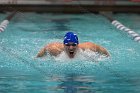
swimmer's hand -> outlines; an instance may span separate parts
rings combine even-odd
[[[100,46],[99,52],[107,57],[111,56],[110,55],[109,53],[105,48],[101,47]]]
[[[36,58],[39,57],[43,57],[46,51],[46,49],[44,48],[42,48],[37,55]]]

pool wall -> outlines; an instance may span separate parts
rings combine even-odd
[[[124,5],[125,6],[120,5],[114,6],[106,6],[90,5],[6,5],[2,4],[1,6],[0,4],[0,11],[11,11],[16,10],[24,12],[34,12],[32,11],[41,12],[50,12],[57,13],[55,12],[59,13],[57,12],[64,13],[81,13],[86,12],[88,12],[83,10],[85,9],[91,12],[107,11],[120,12],[135,12],[140,13],[140,6],[138,5],[134,6],[130,6]]]
[[[107,1],[101,0],[38,0],[40,1],[36,0],[0,0],[0,10],[1,12],[6,11],[11,11],[16,10],[24,12],[35,12],[33,11],[39,12],[43,12],[64,13],[81,13],[90,11],[91,12],[107,11],[120,12],[135,12],[140,13],[140,2],[138,2],[131,0],[113,0],[105,0]]]

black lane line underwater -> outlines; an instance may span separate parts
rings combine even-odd
[[[134,31],[129,28],[125,26],[121,23],[110,16],[105,13],[101,12],[103,13],[99,13],[108,19],[111,23],[113,25],[118,29],[121,31],[123,31],[127,33],[129,34],[127,35],[130,35],[133,39],[135,41],[140,43],[140,35]]]

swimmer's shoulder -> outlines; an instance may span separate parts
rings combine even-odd
[[[57,47],[58,48],[63,48],[63,46],[64,48],[63,43],[57,42],[52,42],[54,43],[50,43],[45,46],[48,48],[52,48],[50,47],[55,48]]]
[[[46,49],[50,54],[56,56],[62,52],[63,50],[64,52],[64,47],[63,43],[58,42],[55,42],[47,44]]]
[[[85,43],[80,43],[78,46],[79,48],[84,49],[90,49],[94,47],[98,47],[97,46],[95,43],[89,42],[83,42]]]
[[[94,43],[90,42],[84,42],[86,43],[82,43],[77,46],[83,50],[89,49],[93,51],[98,52],[104,54],[108,56],[110,55],[108,51],[103,47]]]

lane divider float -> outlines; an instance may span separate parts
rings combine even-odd
[[[123,24],[116,20],[104,13],[99,13],[102,15],[106,17],[111,23],[113,25],[118,29],[127,33],[132,37],[134,41],[140,42],[140,35],[134,31],[127,27],[123,25]]]
[[[15,11],[13,12],[8,16],[5,18],[5,20],[0,23],[0,33],[4,31],[12,18],[14,17],[17,12],[18,11]]]

